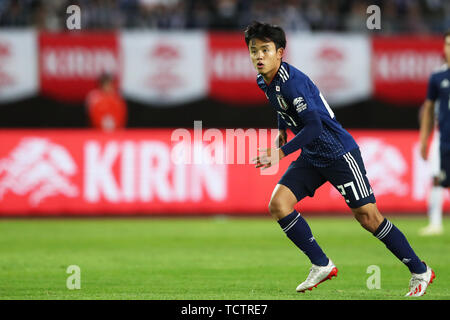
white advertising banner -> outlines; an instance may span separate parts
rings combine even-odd
[[[370,66],[371,58],[371,51],[370,38],[363,35],[316,34],[296,33],[287,34],[287,62],[293,65],[310,77],[322,93],[331,107],[338,107],[347,104],[370,98],[372,90]]]
[[[37,58],[38,54],[36,34],[33,30],[0,30],[0,102],[8,102],[28,97],[37,94],[38,90],[38,83]]]
[[[121,84],[122,92],[129,98],[140,102],[163,107],[187,103],[205,97],[208,92],[207,75],[205,63],[207,47],[207,41],[206,34],[202,32],[137,32],[122,32],[120,40],[124,66]]]

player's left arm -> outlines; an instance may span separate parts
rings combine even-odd
[[[313,141],[315,139],[322,133],[323,127],[319,114],[319,108],[314,101],[317,101],[312,98],[314,94],[320,94],[316,87],[309,81],[297,82],[293,78],[289,85],[287,93],[287,97],[291,102],[304,126],[300,132],[298,132],[294,138],[280,148],[284,155],[290,154],[302,148]]]
[[[318,137],[319,137],[323,130],[323,126],[319,116],[318,112],[314,110],[311,110],[301,115],[301,119],[304,124],[303,129],[298,133],[287,143],[280,148],[284,156],[288,155],[302,148],[311,142]]]
[[[314,105],[313,100],[308,95],[303,93],[299,90],[299,86],[295,86],[287,92],[286,96],[293,104],[297,111],[298,115],[304,126],[301,131],[297,133],[295,137],[285,144],[276,148],[260,149],[260,155],[253,160],[256,162],[256,168],[263,167],[267,168],[277,163],[286,156],[304,147],[322,134],[323,126],[318,111],[318,107]]]
[[[259,149],[260,155],[253,160],[256,164],[255,168],[263,167],[268,168],[277,163],[287,155],[296,151],[308,144],[318,137],[321,133],[323,129],[322,123],[317,111],[313,110],[304,114],[301,118],[304,124],[303,129],[293,138],[287,143],[280,147],[275,148]]]

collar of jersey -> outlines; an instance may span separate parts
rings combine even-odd
[[[267,88],[271,86],[275,81],[275,79],[280,78],[281,78],[280,71],[281,73],[281,67],[282,67],[284,63],[282,60],[280,65],[279,68],[274,76],[269,83],[266,83],[264,79],[264,82],[267,87]]]

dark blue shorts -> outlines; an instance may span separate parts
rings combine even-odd
[[[438,177],[439,179],[439,184],[443,187],[449,188],[450,186],[450,150],[442,150],[441,148],[440,153],[440,173]]]
[[[369,182],[366,176],[366,172],[359,148],[357,148],[347,153],[327,167],[315,167],[300,155],[298,159],[292,162],[278,183],[289,188],[294,194],[299,202],[306,196],[313,197],[316,190],[327,181],[331,183],[342,195],[350,208],[357,208],[369,203],[375,203],[376,200]]]

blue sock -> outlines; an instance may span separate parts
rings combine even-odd
[[[312,234],[310,227],[300,214],[294,210],[294,211],[287,216],[282,218],[278,222],[281,227],[286,234],[289,239],[299,248],[305,253],[313,264],[321,266],[325,266],[328,264],[329,260],[320,247],[317,243]]]
[[[394,226],[390,221],[385,218],[384,220],[373,234],[376,237],[383,242],[390,251],[401,261],[407,266],[412,273],[421,273],[426,272],[426,267],[423,262],[419,259],[411,247],[406,238],[401,231]]]

